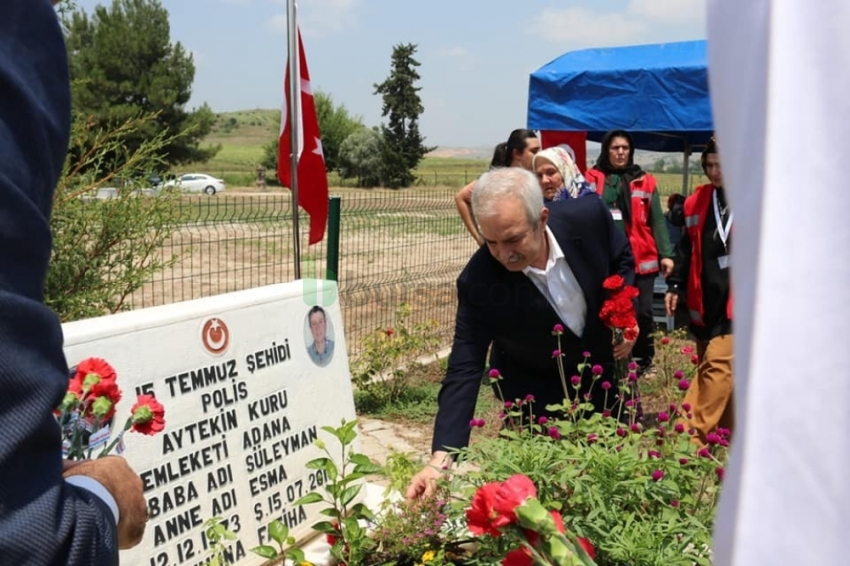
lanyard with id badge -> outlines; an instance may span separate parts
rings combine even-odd
[[[724,270],[729,268],[729,261],[730,257],[728,251],[728,246],[727,242],[731,229],[733,221],[733,213],[730,213],[724,227],[722,217],[728,208],[728,204],[724,209],[722,215],[720,208],[716,190],[712,192],[714,212],[717,226],[716,233],[720,238],[724,246],[724,255],[718,257],[718,264],[720,269]]]

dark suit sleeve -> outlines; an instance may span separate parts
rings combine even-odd
[[[0,387],[0,565],[112,565],[118,563],[116,528],[109,508],[90,492],[66,484],[62,477],[60,434],[52,414],[67,387],[68,377],[63,351],[61,327],[57,318],[42,303],[42,292],[51,246],[49,219],[52,197],[68,145],[70,114],[69,82],[64,42],[55,14],[48,0],[11,0],[0,2]]]
[[[492,340],[492,327],[485,319],[483,306],[480,301],[484,297],[474,297],[475,287],[461,280],[458,283],[458,306],[455,333],[446,375],[442,383],[438,401],[439,407],[435,422],[432,451],[462,448],[468,445],[470,434],[469,421],[473,418],[478,394],[483,378],[483,372],[486,361],[487,350]]]

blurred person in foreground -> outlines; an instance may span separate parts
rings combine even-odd
[[[0,384],[4,389],[0,401],[0,540],[0,563],[18,566],[69,565],[118,565],[118,549],[133,547],[142,540],[147,515],[141,480],[120,457],[113,456],[90,461],[63,462],[60,429],[53,416],[68,387],[68,370],[62,348],[62,330],[59,320],[43,303],[43,289],[51,248],[50,215],[53,193],[62,170],[70,135],[70,85],[64,39],[51,0],[6,0],[0,3]]]
[[[556,325],[563,327],[560,344],[565,369],[572,375],[585,360],[584,352],[590,352],[590,362],[577,379],[578,394],[589,393],[593,379],[590,365],[597,364],[603,367],[603,375],[613,375],[613,361],[630,356],[634,340],[612,346],[612,332],[598,317],[606,292],[601,285],[609,275],[620,274],[628,285],[634,281],[634,261],[627,238],[615,225],[601,198],[568,199],[544,205],[543,194],[535,176],[522,168],[502,168],[483,174],[474,187],[472,202],[474,215],[486,244],[473,255],[457,280],[458,302],[454,339],[447,370],[439,395],[430,462],[414,477],[405,495],[409,498],[432,494],[441,468],[450,462],[449,451],[467,446],[488,349],[492,345],[490,365],[503,376],[498,384],[505,401],[530,396],[534,415],[546,415],[546,405],[564,403],[565,392],[553,350],[559,346],[552,334]],[[605,406],[605,396],[597,392],[591,398],[595,411],[616,410],[616,405]],[[606,396],[610,403],[617,403],[618,391],[614,383]]]

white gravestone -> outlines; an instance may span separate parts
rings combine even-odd
[[[113,439],[123,425],[138,393],[152,393],[165,408],[166,430],[151,437],[132,432],[125,433],[123,455],[142,478],[151,515],[142,544],[120,554],[123,566],[170,566],[204,564],[208,550],[201,526],[209,518],[220,515],[238,538],[228,548],[228,558],[240,566],[264,563],[249,549],[270,542],[266,527],[275,517],[284,521],[298,540],[313,534],[309,526],[324,517],[318,513],[324,504],[293,506],[294,501],[326,482],[323,472],[306,468],[304,464],[322,454],[313,442],[320,437],[336,455],[340,444],[320,427],[356,419],[342,322],[334,283],[306,280],[65,324],[65,354],[71,367],[87,357],[102,357],[115,368],[123,394],[112,425]],[[314,343],[308,312],[325,297],[326,331],[334,349],[315,359],[307,350]]]

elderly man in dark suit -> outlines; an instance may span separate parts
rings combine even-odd
[[[568,380],[584,360],[584,352],[591,353],[591,363],[601,365],[606,375],[612,375],[614,359],[628,357],[634,342],[628,341],[612,347],[612,332],[601,323],[598,314],[604,299],[603,279],[619,273],[629,285],[634,282],[634,259],[626,236],[616,228],[604,203],[598,198],[571,199],[544,206],[542,192],[534,175],[520,168],[489,171],[479,179],[473,192],[473,211],[485,243],[472,257],[457,280],[458,304],[454,342],[439,397],[439,408],[435,423],[431,462],[415,476],[406,494],[410,498],[431,493],[440,468],[446,464],[449,449],[466,447],[488,350],[492,344],[491,366],[499,370],[504,379],[499,384],[506,401],[533,395],[536,403],[535,414],[543,414],[546,404],[562,404],[565,396],[553,351],[557,344],[551,332],[557,323],[565,328],[560,343]],[[580,392],[587,392],[593,379],[588,368],[581,377]],[[602,395],[595,395],[592,400],[597,411],[604,410]],[[616,383],[607,396],[617,401]]]
[[[117,566],[119,549],[137,545],[144,533],[146,512],[141,480],[121,458],[113,456],[91,461],[71,463],[62,461],[60,430],[52,414],[68,388],[68,370],[62,350],[62,331],[57,317],[41,303],[51,244],[49,221],[52,197],[67,152],[70,120],[70,90],[64,39],[50,0],[3,0],[0,4],[0,387],[0,563],[19,566],[82,565]]]

